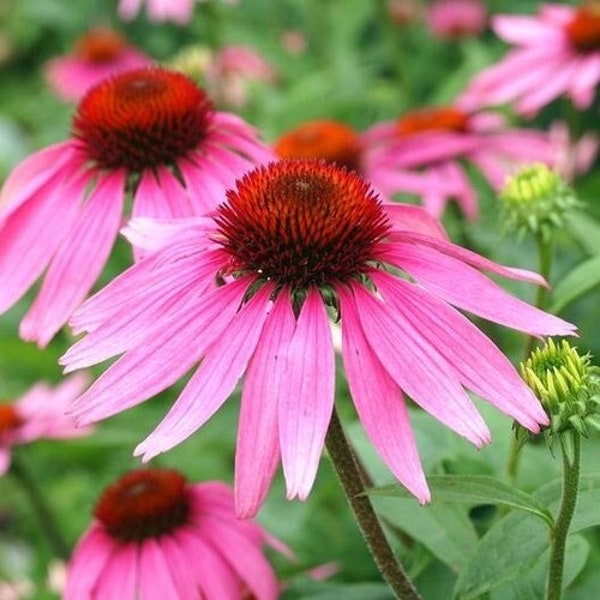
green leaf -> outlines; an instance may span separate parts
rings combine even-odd
[[[551,526],[553,525],[553,519],[550,513],[540,502],[530,495],[503,482],[492,477],[475,475],[437,475],[428,478],[428,483],[432,493],[433,502],[458,502],[473,505],[483,504],[504,505],[534,514]],[[368,493],[372,495],[408,497],[408,492],[402,487],[398,485],[391,485],[372,489]]]
[[[473,558],[460,575],[456,587],[456,596],[462,600],[474,600],[484,594],[518,579],[527,577],[540,558],[548,550],[549,540],[547,528],[537,519],[533,519],[531,513],[519,512],[509,514],[496,523],[480,540]],[[600,515],[597,509],[600,499],[600,474],[589,474],[581,477],[579,495],[570,534],[600,523]],[[548,506],[553,514],[557,511],[561,496],[562,486],[561,480],[556,480],[537,490],[534,496],[541,503]]]
[[[566,277],[557,284],[552,293],[552,304],[550,312],[556,313],[575,300],[593,288],[600,284],[600,254],[582,262],[565,276]]]
[[[474,528],[464,507],[438,503],[423,507],[418,505],[413,499],[378,497],[373,497],[372,500],[379,515],[385,518],[388,523],[407,533],[413,538],[421,543],[437,558],[456,572],[464,568],[474,554],[478,539]]]
[[[570,232],[589,254],[594,255],[600,254],[600,224],[589,215],[580,212],[569,215],[566,225]]]

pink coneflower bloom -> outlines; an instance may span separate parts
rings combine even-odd
[[[224,484],[216,481],[190,485],[179,472],[169,469],[148,469],[129,472],[104,491],[95,508],[93,522],[79,542],[68,566],[65,600],[87,600],[116,598],[120,600],[163,599],[198,600],[205,599],[240,600],[248,590],[256,600],[272,600],[278,597],[278,583],[272,568],[264,555],[264,544],[281,545],[253,522],[239,520],[235,517],[232,491]]]
[[[313,484],[334,403],[335,362],[329,321],[341,318],[343,360],[354,405],[370,439],[394,474],[423,503],[430,497],[417,452],[402,391],[430,414],[480,447],[490,439],[489,431],[463,387],[469,388],[534,432],[547,419],[541,406],[499,349],[453,306],[534,335],[573,333],[574,327],[509,295],[478,271],[483,268],[510,278],[544,283],[537,274],[498,265],[449,242],[439,224],[420,207],[398,204],[385,207],[358,174],[318,160],[289,160],[270,164],[246,174],[210,218],[164,223],[148,219],[133,221],[129,229],[130,239],[155,251],[116,279],[79,309],[71,321],[76,332],[89,331],[61,360],[69,371],[123,354],[71,408],[81,424],[92,422],[125,410],[164,390],[200,362],[199,367],[161,424],[134,452],[148,459],[175,446],[202,426],[231,394],[245,372],[236,453],[235,486],[238,515],[254,515],[264,500],[281,455],[288,497],[306,499]]]
[[[47,272],[39,294],[21,324],[20,334],[23,339],[37,341],[40,346],[46,345],[90,290],[106,262],[120,227],[128,189],[133,191],[132,215],[172,218],[201,214],[214,208],[216,199],[240,176],[257,163],[272,160],[273,153],[258,141],[253,128],[233,114],[215,111],[205,92],[183,74],[156,68],[145,68],[119,74],[92,88],[80,102],[73,121],[73,133],[70,139],[38,152],[18,165],[9,177],[0,193],[0,314],[18,301],[47,267]]]
[[[0,475],[4,475],[10,467],[11,459],[11,448],[17,445],[26,444],[41,439],[67,439],[84,435],[90,433],[90,428],[76,428],[73,417],[65,415],[70,403],[82,393],[88,383],[88,379],[84,374],[67,378],[61,383],[53,388],[45,383],[38,383],[31,388],[21,397],[10,403],[0,403]]]
[[[248,85],[252,82],[274,83],[277,79],[277,74],[275,68],[257,51],[251,47],[241,46],[227,46],[218,51],[212,58],[206,70],[206,81],[213,97],[219,102],[227,106],[240,107],[247,103],[248,95]]]
[[[471,108],[515,102],[516,111],[526,116],[533,116],[542,108],[563,94],[568,95],[578,109],[587,109],[593,101],[600,78],[600,8],[592,1],[579,7],[559,4],[546,4],[541,6],[537,16],[511,15],[498,15],[491,20],[494,31],[506,42],[517,46],[502,61],[486,69],[474,78],[461,100]]]
[[[405,190],[394,181],[394,176],[403,177],[408,169],[420,173],[424,180],[420,194],[427,210],[436,217],[443,215],[448,201],[454,199],[468,219],[476,219],[478,215],[477,193],[464,170],[463,162],[472,164],[480,170],[494,190],[501,190],[506,178],[521,164],[535,162],[554,166],[560,150],[546,132],[529,129],[508,128],[502,116],[490,112],[470,113],[456,105],[415,110],[402,115],[398,120],[378,124],[363,134],[364,143],[368,146],[369,173],[372,180],[385,195]]]
[[[45,65],[45,76],[53,90],[63,99],[69,102],[80,100],[90,88],[110,76],[118,72],[133,69],[151,63],[151,58],[129,44],[118,32],[107,28],[97,28],[89,31],[77,41],[71,54],[52,59]]]
[[[467,36],[474,36],[479,34],[485,29],[487,22],[487,12],[484,4],[479,0],[435,0],[428,9],[426,13],[426,22],[433,35],[443,39],[454,39]]]

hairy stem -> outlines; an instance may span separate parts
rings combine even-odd
[[[389,544],[369,498],[365,493],[364,475],[358,465],[338,417],[336,410],[334,410],[326,438],[326,445],[329,455],[368,547],[383,577],[397,598],[408,600],[420,600],[421,597],[395,556]]]

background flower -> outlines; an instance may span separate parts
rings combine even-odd
[[[278,583],[274,572],[264,554],[264,545],[271,543],[280,548],[280,544],[254,523],[236,519],[233,508],[233,494],[226,485],[216,481],[190,485],[178,471],[168,469],[134,470],[125,474],[103,492],[94,511],[94,520],[79,542],[68,566],[64,600],[91,600],[97,598],[118,597],[123,600],[154,598],[191,599],[208,598],[238,600],[248,591],[258,600],[272,600],[278,596]]]
[[[39,439],[67,439],[87,435],[92,431],[90,427],[76,427],[73,417],[66,415],[70,403],[83,392],[89,381],[84,373],[66,378],[54,388],[45,383],[38,383],[13,402],[0,404],[0,475],[5,474],[10,467],[12,446],[29,443]]]

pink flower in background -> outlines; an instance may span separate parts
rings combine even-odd
[[[578,7],[560,4],[543,4],[536,16],[514,15],[499,15],[493,18],[492,25],[498,36],[508,43],[516,46],[502,61],[489,67],[476,76],[462,96],[462,103],[471,108],[515,102],[516,111],[526,116],[532,117],[542,108],[563,94],[567,95],[579,110],[588,108],[594,99],[600,78],[600,10],[591,2]]]
[[[254,515],[261,506],[281,457],[289,498],[306,499],[313,485],[334,402],[335,363],[329,318],[341,319],[343,360],[352,398],[365,431],[395,476],[423,503],[430,498],[414,440],[403,392],[432,416],[479,446],[490,441],[490,433],[465,390],[465,386],[534,432],[548,420],[542,408],[501,350],[454,307],[533,335],[572,334],[575,327],[508,294],[481,273],[480,268],[513,279],[544,283],[537,274],[501,266],[449,242],[439,223],[419,207],[396,204],[385,207],[357,173],[315,160],[288,160],[258,168],[243,177],[211,217],[165,222],[149,219],[134,219],[127,230],[131,241],[152,252],[80,307],[71,322],[76,333],[89,332],[60,359],[69,371],[122,355],[71,407],[80,423],[94,422],[133,407],[170,386],[196,365],[200,364],[164,420],[134,452],[146,460],[179,444],[203,425],[230,396],[244,373],[235,467],[236,511],[241,516]]]
[[[255,164],[271,160],[273,153],[258,140],[253,128],[232,113],[216,112],[203,90],[181,73],[155,68],[145,68],[119,74],[92,88],[80,103],[73,121],[73,133],[70,139],[40,151],[23,161],[8,178],[0,195],[0,312],[6,311],[20,299],[46,269],[46,276],[34,303],[21,323],[20,334],[23,339],[36,341],[44,347],[62,326],[96,281],[109,255],[121,224],[128,189],[133,191],[132,215],[172,218],[202,214],[213,209],[226,188]]]
[[[479,34],[485,29],[487,22],[487,13],[484,3],[479,0],[435,0],[428,8],[426,14],[426,22],[431,32],[439,38],[450,39]]]
[[[192,18],[194,11],[196,0],[120,0],[118,8],[118,13],[121,18],[127,21],[132,20],[140,11],[145,3],[149,21],[158,22],[170,21],[180,25],[186,25]]]
[[[508,127],[503,117],[493,112],[470,113],[455,105],[411,111],[403,115],[397,120],[378,124],[363,134],[363,140],[368,149],[366,154],[368,172],[371,179],[384,194],[389,195],[399,192],[415,192],[422,196],[424,205],[436,218],[442,215],[449,200],[454,199],[468,219],[477,219],[478,213],[477,192],[465,172],[463,162],[471,164],[481,171],[494,190],[499,191],[510,174],[520,165],[533,162],[555,166],[567,148],[558,144],[559,139],[539,130]],[[407,171],[421,174],[422,182],[412,190],[402,183]]]
[[[45,383],[39,383],[32,387],[22,396],[11,403],[0,403],[0,475],[5,474],[10,467],[11,459],[11,448],[16,445],[25,444],[41,439],[66,439],[89,434],[91,428],[76,428],[74,418],[64,415],[70,403],[81,394],[89,382],[87,376],[82,374],[67,378],[54,388]]]
[[[125,39],[116,31],[105,28],[97,28],[89,31],[77,41],[71,54],[52,59],[45,66],[45,77],[58,96],[67,101],[78,101],[90,88],[108,77],[118,72],[140,67],[151,62],[151,58],[127,43]]]
[[[249,83],[253,82],[274,83],[277,79],[277,74],[273,66],[258,52],[252,48],[243,46],[227,46],[218,51],[212,58],[206,70],[206,80],[212,95],[221,104],[237,107],[243,106],[247,103]]]
[[[275,574],[264,553],[265,543],[281,549],[283,545],[254,523],[235,519],[233,495],[229,487],[219,482],[189,484],[178,471],[167,469],[149,469],[129,472],[104,491],[94,510],[94,520],[79,542],[68,565],[66,589],[63,600],[89,600],[115,598],[122,600],[151,599],[206,599],[240,600],[248,590],[255,600],[273,600],[278,597],[279,586]]]

